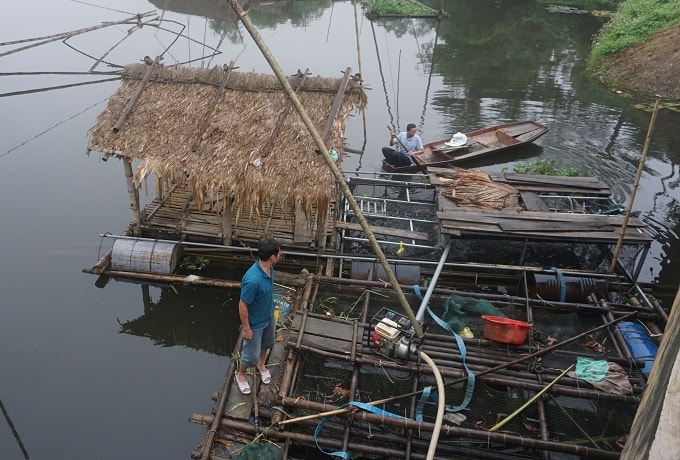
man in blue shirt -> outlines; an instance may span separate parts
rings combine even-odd
[[[240,391],[245,395],[250,394],[251,390],[246,373],[248,368],[256,367],[261,375],[262,384],[269,384],[271,380],[271,374],[264,364],[268,353],[274,344],[276,323],[274,319],[273,291],[274,277],[274,266],[282,257],[279,242],[273,239],[263,239],[258,244],[258,260],[250,267],[242,278],[239,305],[239,315],[242,325],[243,344],[239,371],[235,378]]]
[[[396,167],[404,166],[408,166],[416,163],[412,156],[423,150],[423,145],[420,137],[416,134],[417,129],[415,124],[411,123],[407,125],[406,131],[395,135],[395,131],[390,131],[390,147],[382,147],[382,153],[388,163]],[[397,146],[393,149],[391,146]]]

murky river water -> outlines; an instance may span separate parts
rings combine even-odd
[[[111,77],[53,73],[86,71],[134,26],[117,25],[0,57],[2,132],[0,140],[0,252],[2,259],[0,322],[0,397],[4,418],[0,425],[0,458],[187,458],[204,431],[186,421],[192,412],[210,413],[210,396],[220,385],[237,332],[235,293],[171,291],[113,282],[103,289],[95,288],[93,276],[80,273],[99,259],[99,233],[119,233],[130,219],[121,163],[85,155],[87,131],[119,83],[112,82],[57,88]],[[630,198],[651,115],[634,107],[632,102],[584,78],[584,56],[602,20],[585,15],[554,14],[531,2],[447,1],[450,18],[439,26],[425,19],[368,21],[357,8],[359,46],[355,37],[355,9],[350,1],[249,2],[251,18],[286,73],[307,69],[314,75],[337,76],[347,67],[360,72],[370,89],[367,113],[347,120],[348,146],[366,153],[349,155],[342,167],[347,171],[376,171],[381,163],[380,147],[387,141],[387,125],[417,124],[424,139],[433,139],[506,121],[533,118],[551,126],[551,131],[529,148],[478,166],[495,172],[531,160],[554,160],[562,167],[577,167],[606,181],[623,204]],[[79,29],[153,10],[164,16],[164,27],[190,35],[196,42],[147,26],[133,32],[94,69],[108,72],[108,63],[121,65],[159,54],[166,48],[165,64],[194,60],[193,65],[221,65],[233,60],[244,71],[269,72],[268,66],[243,28],[234,26],[223,1],[127,0],[92,2],[23,0],[7,6],[0,22],[3,43]],[[660,111],[633,208],[654,228],[656,240],[642,278],[658,278],[673,294],[677,288],[678,224],[680,142],[679,115]],[[2,45],[1,53],[34,43]],[[200,61],[210,51],[204,42],[222,53]],[[15,71],[37,73],[7,76]]]

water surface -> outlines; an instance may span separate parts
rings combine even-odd
[[[0,426],[0,458],[187,458],[203,436],[203,428],[186,421],[193,412],[210,413],[210,395],[220,386],[237,333],[236,292],[170,290],[112,281],[103,290],[94,287],[94,277],[81,273],[101,256],[99,233],[120,233],[130,219],[122,165],[117,161],[102,162],[98,154],[86,156],[87,132],[119,83],[114,81],[0,98],[3,126],[0,141],[0,253],[2,260],[0,323],[0,399],[5,417]],[[630,197],[649,124],[649,114],[634,108],[633,103],[584,77],[584,58],[602,20],[588,16],[554,14],[531,2],[449,1],[450,19],[440,24],[425,19],[368,21],[358,7],[359,57],[355,35],[355,9],[350,1],[249,2],[250,16],[286,73],[308,69],[312,74],[339,77],[347,66],[360,73],[370,88],[368,110],[347,120],[347,145],[366,153],[349,155],[342,167],[349,172],[379,170],[381,159],[380,149],[387,141],[387,126],[416,123],[426,141],[511,120],[532,118],[551,126],[551,131],[532,146],[495,161],[477,165],[491,171],[511,170],[518,162],[555,159],[561,167],[579,167],[607,182],[622,203]],[[134,13],[157,11],[168,22],[163,25],[222,51],[218,56],[201,60],[208,48],[149,27],[133,32],[95,68],[103,71],[164,52],[166,64],[193,61],[192,65],[218,66],[233,60],[243,71],[269,72],[269,67],[241,25],[237,26],[222,1],[102,0],[97,5],[63,0],[25,0],[7,5],[0,23],[2,42],[59,33],[122,19]],[[659,114],[633,207],[653,226],[656,240],[642,274],[646,279],[659,278],[673,293],[677,286],[678,222],[679,116],[665,111]],[[131,30],[130,24],[100,30],[52,44],[1,57],[2,72],[86,71]],[[90,76],[42,74],[1,77],[2,94],[104,79]]]

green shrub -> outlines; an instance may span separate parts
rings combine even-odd
[[[184,257],[180,264],[180,269],[184,271],[201,271],[207,268],[210,262],[208,258],[201,256],[196,256],[190,255],[185,257]]]
[[[369,2],[370,8],[370,13],[375,14],[396,14],[410,16],[431,15],[437,11],[435,10],[412,0],[376,0]]]
[[[514,166],[513,172],[520,174],[549,175],[552,176],[581,176],[584,174],[577,168],[568,167],[561,169],[557,166],[555,159],[548,161],[538,160],[528,163],[519,164]]]

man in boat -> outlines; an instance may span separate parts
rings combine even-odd
[[[382,153],[386,161],[395,167],[404,166],[408,166],[415,163],[414,155],[423,150],[423,146],[421,138],[416,134],[417,129],[415,124],[409,123],[406,128],[406,131],[402,132],[397,135],[394,131],[390,131],[390,147],[382,147]]]
[[[243,344],[239,370],[235,378],[236,382],[241,393],[245,395],[250,394],[251,390],[247,377],[247,369],[255,367],[261,375],[262,384],[269,384],[271,380],[271,375],[265,364],[267,354],[274,344],[276,323],[274,317],[273,290],[274,278],[274,265],[280,260],[282,256],[279,242],[273,239],[263,239],[258,244],[258,260],[250,267],[242,278],[239,305],[239,315],[242,325]]]

